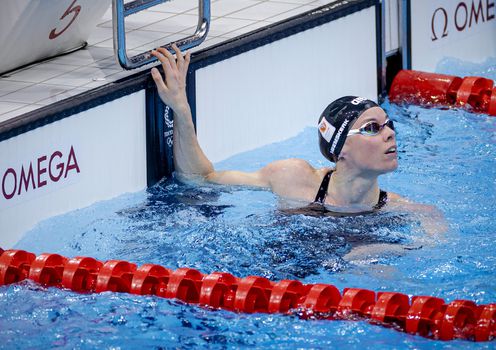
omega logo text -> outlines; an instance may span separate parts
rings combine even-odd
[[[10,167],[3,171],[1,184],[3,197],[7,200],[11,199],[15,196],[20,196],[26,192],[35,190],[48,185],[51,183],[56,183],[74,174],[80,173],[80,169],[73,146],[71,146],[67,155],[57,150],[50,155],[42,155],[35,160],[23,165],[17,169]]]
[[[431,30],[432,34],[431,39],[433,41],[449,36],[449,32],[448,28],[453,24],[458,32],[462,32],[475,26],[495,19],[495,0],[472,0],[471,2],[467,1],[462,1],[458,2],[454,10],[441,7],[434,10],[431,20]]]

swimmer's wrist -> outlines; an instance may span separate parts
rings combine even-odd
[[[182,102],[184,103],[179,103],[176,105],[170,107],[173,109],[174,113],[179,115],[190,114],[191,112],[189,104],[186,102]]]

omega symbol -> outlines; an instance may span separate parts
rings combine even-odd
[[[448,16],[446,11],[444,8],[440,7],[435,10],[432,16],[431,23],[432,36],[431,40],[433,41],[438,40],[438,37],[436,33],[435,26],[435,19],[438,12],[441,11],[442,14],[444,18],[444,25],[442,35],[442,37],[446,37],[448,34],[447,28],[448,24]]]

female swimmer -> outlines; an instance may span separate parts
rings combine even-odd
[[[393,123],[382,108],[372,101],[361,97],[349,96],[340,98],[330,104],[320,116],[318,126],[320,150],[326,158],[335,163],[335,167],[316,169],[305,160],[297,159],[288,159],[275,161],[254,172],[231,171],[216,171],[200,147],[196,137],[190,108],[186,94],[186,76],[190,60],[190,53],[184,54],[174,45],[177,59],[166,49],[160,48],[152,53],[162,64],[165,75],[165,80],[156,68],[152,69],[151,73],[163,102],[174,110],[175,116],[173,152],[176,176],[184,180],[197,180],[226,185],[245,185],[269,189],[281,197],[304,202],[312,207],[326,208],[322,212],[356,215],[376,211],[383,208],[427,214],[421,220],[427,233],[438,233],[445,230],[441,213],[434,207],[410,202],[397,194],[383,191],[378,187],[378,176],[393,171],[398,167],[397,147]]]

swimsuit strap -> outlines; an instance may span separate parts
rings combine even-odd
[[[322,181],[314,201],[314,203],[319,203],[324,204],[327,195],[327,191],[330,180],[333,170],[330,170],[324,177]],[[374,207],[375,211],[376,210],[380,209],[386,205],[388,197],[386,191],[380,190],[380,193],[378,202]]]
[[[380,209],[386,205],[388,197],[386,191],[380,190],[380,194],[378,202],[374,207],[375,211],[376,210]]]
[[[324,203],[327,195],[327,190],[329,183],[333,170],[330,170],[324,177],[321,183],[320,187],[316,196],[314,202],[319,203]]]

